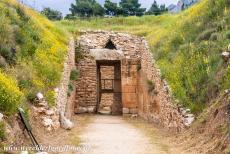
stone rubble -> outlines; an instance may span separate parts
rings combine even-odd
[[[59,128],[60,128],[59,115],[57,111],[56,107],[54,107],[50,108],[44,97],[40,97],[44,95],[41,93],[40,93],[36,95],[38,100],[39,101],[37,106],[33,106],[33,109],[35,117],[36,118],[41,120],[41,124],[49,131],[56,130]]]
[[[179,112],[183,115],[184,121],[185,126],[190,127],[188,126],[192,126],[191,125],[195,119],[195,115],[191,113],[191,110],[190,109],[186,109],[182,107],[180,107],[179,110]]]

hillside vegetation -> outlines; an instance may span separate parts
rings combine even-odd
[[[65,32],[59,29],[49,21],[34,11],[20,5],[14,0],[1,0],[0,3],[0,72],[0,112],[10,115],[16,112],[18,106],[26,107],[26,101],[32,101],[38,91],[46,93],[49,103],[52,104],[54,99],[54,89],[60,81],[64,58],[67,51],[68,38]]]
[[[179,103],[191,108],[195,112],[200,112],[205,107],[205,103],[208,102],[216,96],[222,90],[230,88],[230,66],[224,62],[220,56],[222,51],[225,51],[230,41],[230,4],[229,0],[202,0],[200,2],[189,9],[179,14],[175,15],[166,14],[159,16],[127,17],[101,18],[90,18],[86,20],[80,20],[56,22],[56,25],[64,27],[69,31],[76,33],[80,30],[95,29],[111,30],[131,33],[140,36],[144,36],[147,40],[156,60],[156,61],[162,72],[162,78],[166,78],[170,85],[175,99],[179,101]]]

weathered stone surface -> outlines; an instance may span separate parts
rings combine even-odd
[[[230,52],[226,51],[225,52],[221,52],[223,53],[221,54],[224,60],[227,61],[229,60],[230,56]]]
[[[4,114],[0,113],[0,123],[2,121],[4,116],[2,115]]]
[[[40,103],[38,103],[38,106],[42,107],[46,107],[44,108],[48,107],[48,103],[44,101]]]
[[[49,127],[53,125],[53,123],[52,119],[45,117],[43,117],[43,121],[42,122],[45,127]]]
[[[75,109],[75,113],[80,114],[89,112],[87,111],[89,110],[85,107],[78,107]]]
[[[0,66],[3,67],[7,66],[7,63],[4,57],[0,56]]]
[[[129,114],[130,113],[129,108],[123,108],[122,112],[123,110],[123,114]]]
[[[137,114],[138,113],[138,109],[136,108],[131,108],[130,111],[131,114]]]
[[[71,38],[69,45],[68,53],[66,57],[65,56],[64,66],[62,74],[62,77],[59,86],[54,89],[56,93],[56,105],[58,113],[61,112],[63,112],[69,115],[71,115],[73,112],[73,107],[66,107],[68,102],[69,103],[70,103],[69,99],[71,99],[71,97],[68,97],[68,86],[70,82],[70,74],[73,69],[75,69],[75,42],[73,38]],[[70,94],[73,95],[75,95],[75,90],[74,92]]]
[[[111,111],[104,110],[101,110],[97,112],[104,115],[110,115],[111,113]]]
[[[132,113],[131,118],[137,118],[138,116],[138,114],[133,114]]]
[[[87,108],[88,113],[95,113],[96,109],[96,107],[95,106],[91,106]]]
[[[48,109],[50,110],[46,110],[45,113],[45,114],[50,116],[55,114],[54,110],[52,109]]]
[[[61,112],[60,115],[60,121],[61,127],[67,130],[69,130],[73,128],[74,127],[74,123],[70,121],[70,120],[65,117],[63,112]]]
[[[124,56],[122,51],[118,50],[101,49],[92,49],[91,48],[90,53],[95,59],[96,60],[119,60]]]
[[[56,130],[60,128],[60,122],[59,121],[55,121],[55,123],[54,121],[52,126],[54,130]]]
[[[159,124],[167,128],[175,130],[182,130],[185,126],[185,121],[184,117],[189,113],[185,110],[179,112],[177,106],[173,102],[171,90],[167,82],[161,79],[161,74],[155,63],[153,56],[149,49],[146,39],[131,35],[113,32],[101,31],[85,31],[78,41],[78,44],[81,48],[85,57],[77,63],[77,67],[80,71],[80,76],[76,84],[76,109],[79,106],[97,106],[98,95],[97,91],[98,87],[97,78],[97,66],[96,59],[111,60],[118,59],[121,63],[121,84],[122,104],[119,108],[123,108],[123,114],[137,113],[142,117]],[[114,106],[116,97],[110,94],[102,93],[100,99],[99,110],[108,114],[109,110],[103,110],[104,107],[111,107],[112,111]],[[121,51],[122,55],[117,54],[116,51],[105,49],[106,46],[109,41],[113,43],[117,51]],[[154,84],[154,88],[150,91],[146,81],[152,81]],[[113,78],[112,72],[107,71],[106,75],[100,74],[104,77]],[[112,58],[107,55],[114,55]]]
[[[36,94],[36,96],[39,101],[43,100],[44,97],[42,93],[41,94],[40,92]]]
[[[186,126],[190,126],[195,119],[192,115],[191,117],[186,117],[185,120],[185,124]]]

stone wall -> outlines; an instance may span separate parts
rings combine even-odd
[[[137,81],[137,66],[139,62],[139,60],[135,59],[125,59],[123,60],[122,61],[122,94],[123,112],[125,114],[137,114],[138,112],[138,100]]]
[[[56,101],[57,109],[59,113],[61,112],[66,113],[64,114],[69,116],[67,117],[71,117],[71,116],[73,112],[73,108],[69,107],[72,106],[73,106],[73,101],[71,101],[71,98],[75,95],[75,91],[71,93],[71,95],[72,96],[68,97],[68,86],[70,82],[70,74],[72,70],[76,68],[75,63],[75,43],[74,39],[71,39],[70,44],[69,42],[68,54],[65,60],[64,65],[62,76],[62,78],[59,86],[57,90],[57,94]]]
[[[181,113],[179,111],[177,106],[173,103],[173,99],[171,97],[171,93],[166,81],[162,79],[161,78],[160,71],[156,66],[153,55],[152,55],[150,50],[149,50],[147,42],[143,39],[142,38],[142,42],[141,63],[141,68],[139,72],[138,73],[138,80],[137,78],[138,84],[138,113],[143,117],[148,120],[163,126],[170,129],[174,129],[175,131],[179,131],[184,128],[184,120]]]
[[[95,108],[97,104],[97,81],[97,70],[96,61],[91,58],[93,57],[86,57],[85,59],[78,62],[77,65],[77,69],[80,70],[79,77],[77,81],[76,82],[76,92],[75,113],[84,112],[80,109],[79,111],[79,108],[84,108],[83,110],[87,112],[87,109],[93,107],[94,109],[92,110],[95,110]]]
[[[77,110],[83,106],[97,106],[98,99],[97,92],[98,88],[97,81],[97,69],[96,60],[119,60],[121,63],[121,85],[123,114],[134,114],[138,113],[141,117],[158,124],[164,127],[172,130],[179,131],[184,128],[184,119],[180,110],[173,102],[171,96],[169,87],[166,81],[161,79],[160,71],[157,68],[153,59],[154,59],[148,47],[148,45],[144,38],[141,38],[136,36],[120,33],[101,31],[87,31],[82,33],[82,35],[78,41],[81,48],[85,55],[85,57],[77,65],[77,66],[81,73],[81,77],[77,83],[76,110]],[[104,49],[108,42],[112,42],[116,48],[116,50],[112,50]],[[87,95],[83,85],[87,85],[90,95]],[[103,99],[109,102],[107,94]],[[87,112],[87,109],[83,110]],[[111,100],[110,96],[109,100]]]

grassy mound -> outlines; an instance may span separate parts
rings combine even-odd
[[[65,32],[58,28],[45,18],[34,11],[18,4],[15,0],[1,0],[0,5],[0,70],[0,111],[10,115],[15,112],[17,107],[23,105],[26,99],[30,100],[34,97],[36,92],[40,91],[46,93],[52,93],[55,86],[57,86],[60,81],[64,58],[67,52],[68,37]]]
[[[230,67],[225,65],[220,55],[225,49],[230,41],[229,33],[230,21],[230,4],[228,0],[203,0],[186,11],[176,15],[167,14],[159,16],[127,17],[122,17],[102,19],[96,18],[85,20],[65,21],[57,22],[56,24],[65,28],[71,32],[75,32],[84,29],[101,29],[128,32],[140,36],[145,36],[149,44],[162,73],[162,78],[166,78],[172,89],[174,97],[182,104],[191,108],[195,112],[201,111],[205,105],[205,102],[208,102],[217,95],[218,92],[225,89],[230,88]]]

